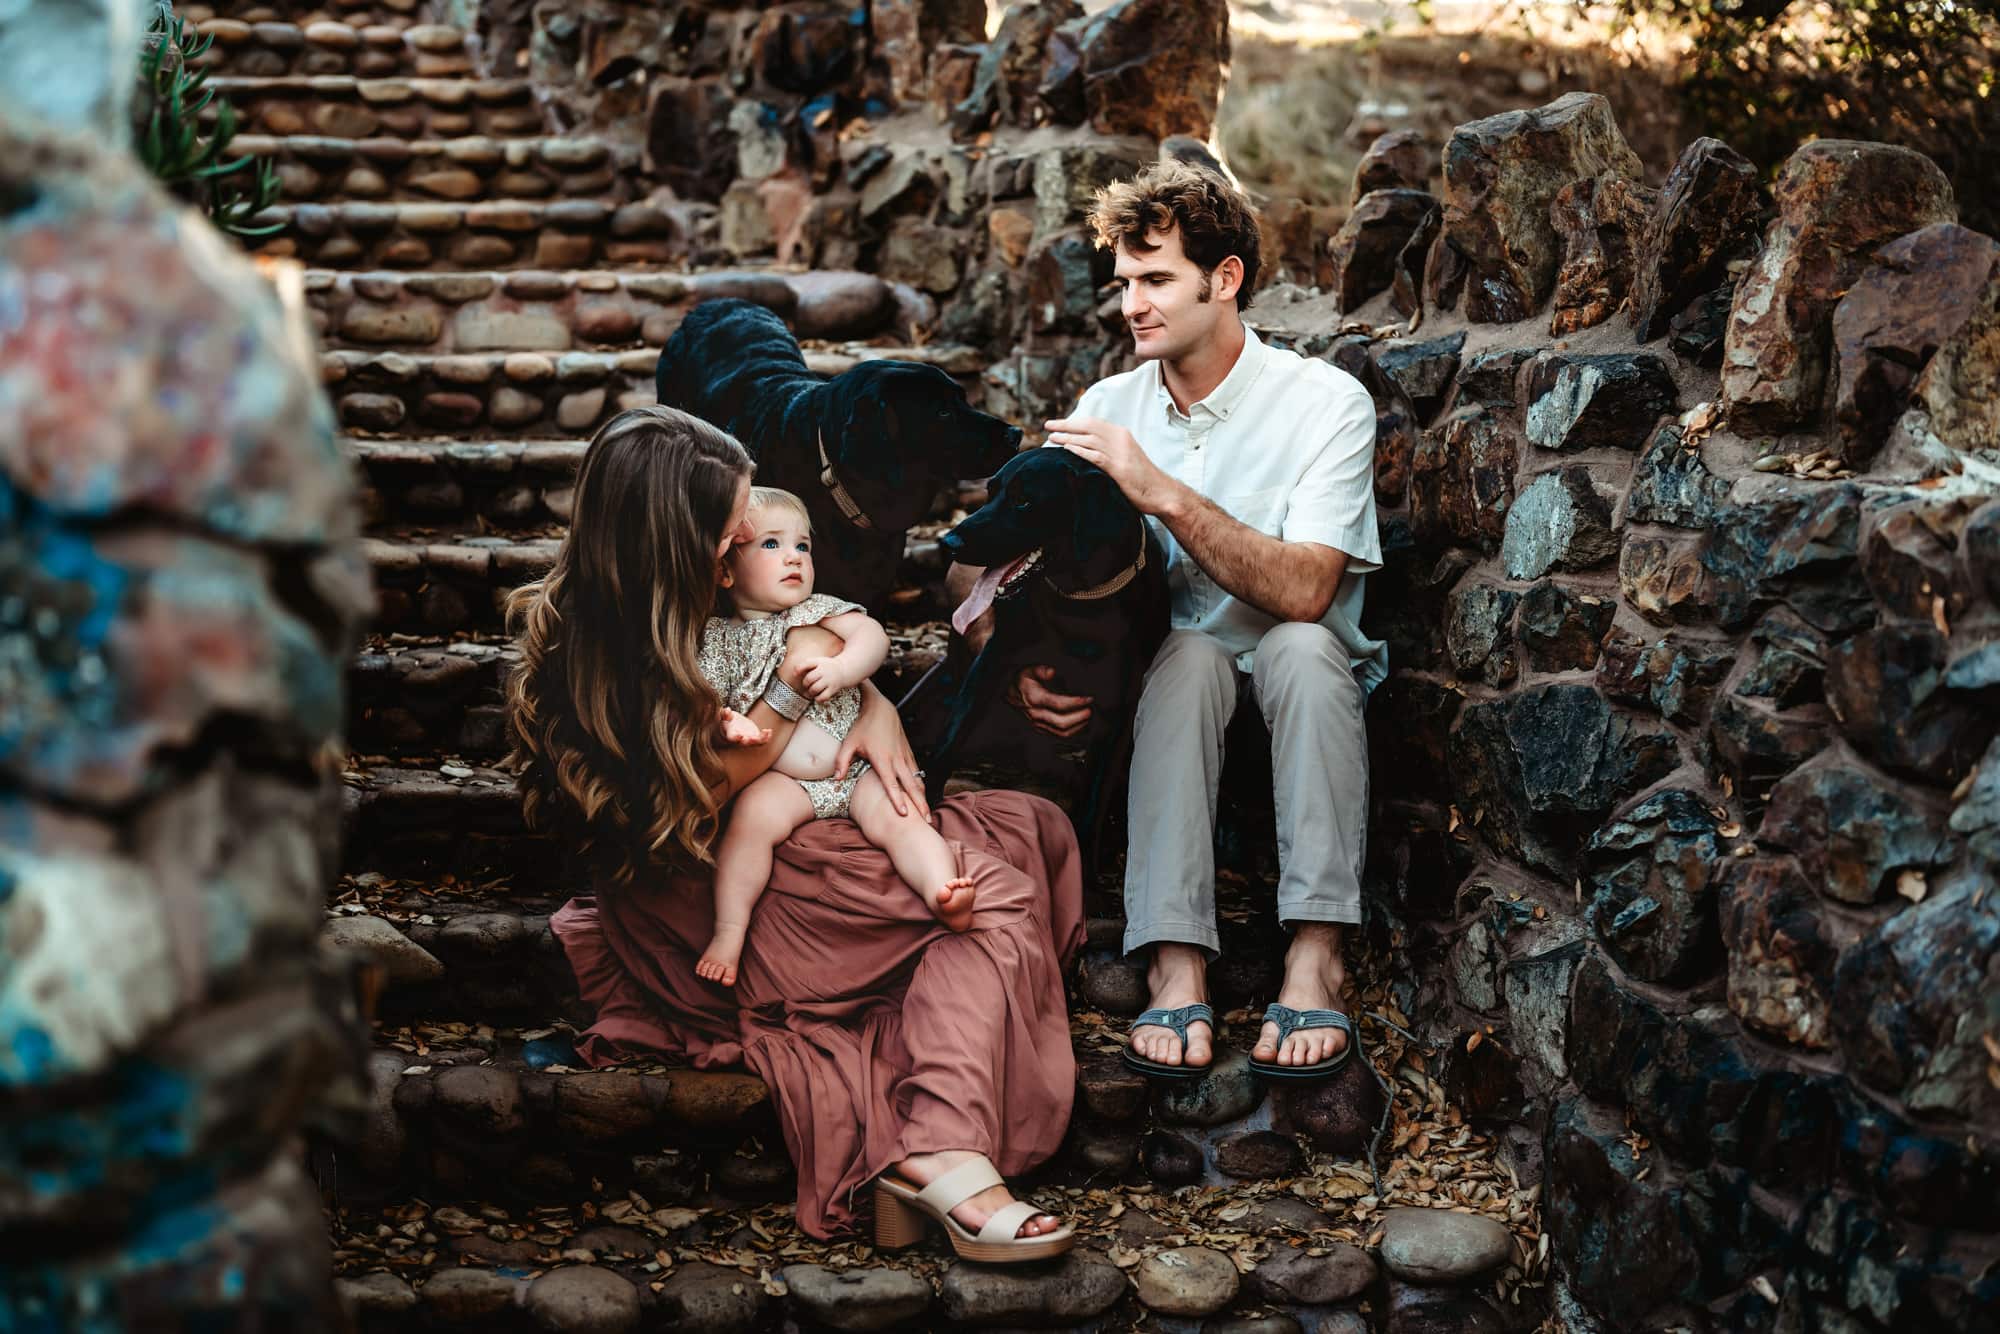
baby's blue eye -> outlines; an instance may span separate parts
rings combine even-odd
[[[759,545],[764,549],[776,549],[779,544],[776,538],[766,538]]]
[[[797,549],[802,552],[810,553],[811,547],[809,542],[802,541],[797,544]]]

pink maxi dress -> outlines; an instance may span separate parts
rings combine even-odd
[[[710,937],[714,905],[707,877],[679,876],[653,889],[577,896],[551,920],[597,1022],[577,1042],[581,1059],[599,1066],[633,1056],[684,1058],[697,1069],[745,1065],[769,1087],[798,1176],[797,1220],[810,1235],[829,1238],[852,1226],[866,1185],[887,1166],[913,1153],[961,1148],[983,1152],[1010,1178],[1055,1152],[1067,1128],[1076,1079],[1062,976],[1083,938],[1080,861],[1070,822],[1055,805],[1025,793],[990,790],[951,797],[934,814],[977,888],[973,926],[963,934],[947,932],[849,819],[811,821],[778,849],[772,884],[755,909],[734,991],[697,979],[693,966]]]

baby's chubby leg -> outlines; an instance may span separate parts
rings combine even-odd
[[[850,813],[867,841],[888,853],[900,877],[916,892],[944,925],[954,931],[965,931],[971,924],[974,902],[973,880],[961,873],[944,838],[913,808],[908,815],[898,815],[879,776],[872,769],[861,777],[850,798]]]
[[[736,798],[718,850],[715,883],[715,925],[713,937],[695,968],[699,977],[732,987],[737,979],[738,963],[753,908],[770,881],[775,847],[814,816],[811,800],[796,780],[770,771],[747,786]]]

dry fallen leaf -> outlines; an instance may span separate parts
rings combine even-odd
[[[1907,869],[1899,874],[1896,886],[1896,893],[1914,903],[1922,903],[1928,892],[1927,879],[1921,870]]]

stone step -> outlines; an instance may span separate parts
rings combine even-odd
[[[378,603],[375,627],[380,632],[453,635],[502,627],[501,603],[509,591],[544,575],[553,563],[561,538],[560,526],[547,525],[506,535],[442,530],[412,530],[363,539],[362,546],[374,574]],[[913,527],[906,539],[904,562],[898,572],[898,589],[879,613],[908,623],[942,615],[942,577],[946,562],[935,539],[945,525],[936,523]]]
[[[379,871],[397,875],[468,878],[504,874],[525,882],[540,879],[554,883],[566,872],[560,848],[545,836],[526,829],[514,776],[493,768],[453,764],[422,766],[354,759],[344,774],[344,860],[356,872]]]
[[[460,271],[500,269],[588,269],[613,266],[691,265],[709,259],[709,249],[696,241],[709,205],[701,203],[604,203],[593,199],[501,200],[463,204],[407,201],[277,204],[256,215],[256,223],[281,227],[259,245],[258,254],[299,259],[317,267]]]
[[[317,134],[351,138],[447,139],[470,135],[503,137],[542,134],[551,129],[528,80],[517,78],[364,78],[353,75],[289,75],[274,77],[227,76],[212,77],[207,84],[236,109],[238,134],[282,135]]]
[[[568,521],[574,476],[588,443],[584,439],[500,440],[355,438],[344,442],[363,472],[362,504],[370,532],[416,524],[462,528],[518,529]],[[943,524],[985,502],[986,484],[970,480],[941,493],[930,519]],[[915,565],[928,571],[936,564],[935,553],[927,548],[911,552]]]
[[[395,346],[406,352],[561,352],[575,346],[626,348],[664,345],[691,306],[719,296],[738,296],[799,322],[802,334],[816,338],[867,338],[895,317],[897,296],[879,277],[853,272],[802,274],[772,270],[712,270],[686,273],[535,270],[410,274],[309,268],[304,275],[307,308],[322,348]],[[551,379],[556,369],[522,363],[519,377],[533,384]]]
[[[524,351],[551,354],[572,348],[661,348],[690,307],[704,300],[731,296],[753,301],[783,316],[809,344],[867,339],[906,326],[894,289],[875,275],[851,271],[708,270],[684,273],[596,271],[403,272],[308,269],[303,277],[309,313],[323,348],[390,346],[408,352]],[[935,344],[898,352],[972,378],[984,368],[972,350],[961,345]],[[563,369],[525,361],[514,377],[529,384],[546,383]],[[815,348],[824,363],[828,350]]]
[[[599,350],[439,353],[384,352],[337,348],[321,353],[322,378],[344,427],[381,436],[433,435],[442,431],[462,440],[534,436],[589,437],[599,425],[625,408],[656,403],[657,347],[642,346],[622,351]],[[806,349],[806,366],[820,374],[835,374],[871,359],[924,360],[962,381],[977,405],[979,355],[971,348],[940,346],[913,348],[847,344]],[[537,321],[554,318],[527,312],[493,311],[491,317],[467,322],[457,330],[484,339],[535,338]]]
[[[177,6],[177,11],[190,22],[197,23],[221,16],[252,23],[286,22],[301,26],[316,22],[337,21],[358,28],[371,25],[405,27],[438,21],[437,16],[445,7],[430,0],[256,0],[253,4],[221,3],[199,3]]]
[[[520,655],[510,643],[494,637],[487,640],[414,639],[401,635],[373,640],[353,659],[349,670],[348,745],[357,754],[398,758],[448,756],[486,764],[503,758],[509,746],[502,690]],[[891,652],[873,682],[890,699],[900,699],[944,654],[948,630],[943,621],[888,626]]]
[[[337,1172],[342,1197],[376,1194],[482,1192],[515,1203],[543,1204],[591,1197],[605,1188],[635,1188],[668,1201],[708,1189],[709,1180],[757,1200],[789,1196],[792,1174],[762,1080],[744,1071],[696,1071],[643,1062],[604,1072],[549,1064],[550,1055],[569,1055],[569,1025],[521,1029],[468,1021],[378,1023],[370,1059],[371,1105],[366,1134]]]
[[[454,78],[475,73],[463,31],[449,25],[408,21],[395,24],[318,19],[307,22],[268,20],[254,22],[232,17],[215,17],[197,22],[196,28],[213,39],[210,48],[193,63],[221,75],[243,78],[346,75],[367,78]]]
[[[267,159],[279,174],[283,199],[291,204],[350,201],[465,202],[489,199],[548,199],[557,197],[621,203],[645,188],[638,174],[638,149],[597,138],[540,136],[508,138],[470,136],[450,139],[352,138],[304,134],[282,135],[240,134],[230,143],[230,152]]]

